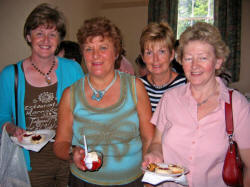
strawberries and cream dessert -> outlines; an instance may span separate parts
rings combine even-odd
[[[88,170],[93,171],[97,170],[101,167],[102,163],[102,157],[100,153],[96,152],[89,152],[87,155],[86,154],[82,160],[82,163]]]

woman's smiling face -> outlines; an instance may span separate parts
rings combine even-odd
[[[174,51],[170,51],[165,42],[148,42],[145,44],[145,48],[144,53],[142,56],[143,60],[145,63],[148,71],[152,74],[160,74],[168,72],[169,66],[174,57]]]
[[[100,76],[104,75],[114,70],[115,61],[117,57],[116,50],[115,50],[113,42],[108,38],[104,38],[101,36],[97,36],[92,38],[93,37],[88,38],[83,47],[83,54],[87,68],[90,74]]]
[[[42,58],[44,58],[54,56],[54,54],[60,41],[59,33],[58,32],[55,27],[49,28],[46,26],[42,25],[40,26],[39,26],[35,29],[31,30],[31,31],[30,35],[27,35],[27,38],[30,43],[31,43],[32,49],[32,53],[41,57]]]
[[[215,79],[215,70],[220,68],[222,64],[223,60],[221,59],[217,59],[213,46],[205,42],[197,40],[188,42],[184,47],[182,62],[183,67],[186,77],[191,84],[193,85],[200,86],[205,85]]]

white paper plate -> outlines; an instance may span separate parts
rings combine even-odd
[[[142,168],[143,171],[151,173],[156,175],[165,176],[174,177],[179,176],[184,174],[184,175],[188,173],[190,171],[188,169],[182,166],[181,166],[184,170],[184,172],[176,174],[163,174],[150,171],[147,169]],[[167,165],[171,165],[169,164],[161,163],[157,163],[157,165],[164,168],[165,166],[165,168],[169,166]]]
[[[42,130],[40,130],[32,131],[33,134],[40,135],[43,137],[43,141],[41,141],[41,142],[37,144],[33,143],[32,142],[27,140],[23,140],[20,142],[18,141],[16,137],[11,137],[11,138],[14,142],[15,143],[20,146],[21,146],[26,149],[29,150],[37,152],[41,150],[40,149],[46,145],[55,135],[55,131],[54,130],[50,130],[44,129]]]

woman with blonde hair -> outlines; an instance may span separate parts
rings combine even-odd
[[[162,162],[175,164],[183,166],[189,169],[187,176],[189,186],[205,187],[226,187],[222,177],[222,172],[224,161],[229,144],[226,131],[225,114],[225,103],[230,103],[229,92],[230,89],[226,87],[221,79],[215,75],[217,70],[218,72],[229,55],[229,49],[222,39],[220,33],[217,28],[207,23],[202,22],[198,22],[184,31],[180,37],[178,51],[178,59],[182,64],[188,83],[165,93],[156,110],[151,120],[156,127],[156,131],[148,152],[144,159],[143,166],[144,167],[153,162]],[[249,134],[250,130],[250,105],[245,97],[234,89],[232,96],[232,100],[234,127],[234,133],[233,138],[238,144],[241,157],[245,165],[244,176],[244,186],[250,186],[250,143],[250,138]],[[168,187],[173,187],[182,186],[174,183],[167,182],[162,185]]]
[[[160,23],[151,23],[146,26],[143,30],[140,38],[141,56],[143,60],[146,65],[147,70],[147,74],[140,78],[144,84],[149,96],[151,104],[152,110],[154,112],[156,107],[162,96],[166,91],[175,87],[186,83],[186,79],[185,76],[178,74],[172,67],[171,63],[175,57],[175,37],[171,27],[165,21]]]

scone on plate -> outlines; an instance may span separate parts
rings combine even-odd
[[[31,143],[36,144],[38,144],[44,141],[45,137],[46,136],[42,135],[36,134],[37,135],[33,135],[31,138]]]
[[[155,168],[155,173],[162,174],[172,174],[172,169],[171,171],[168,167],[164,168],[162,167],[159,167]]]
[[[167,164],[169,165],[162,163],[157,163],[159,164],[154,163],[150,163],[149,165],[148,163],[147,169],[148,171],[153,172],[160,174],[180,174],[184,173],[184,168],[180,166],[173,164]]]
[[[177,165],[171,164],[169,166],[168,164],[168,168],[172,171],[173,174],[179,174],[184,172],[184,168]]]
[[[33,132],[27,131],[22,135],[22,140],[25,142],[31,142],[31,138],[33,134]]]

